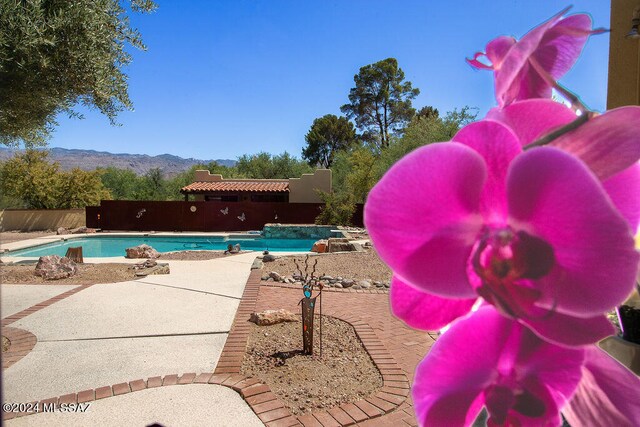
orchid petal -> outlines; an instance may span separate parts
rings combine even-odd
[[[526,325],[535,333],[544,340],[563,346],[579,346],[594,343],[615,333],[615,330],[605,315],[600,315],[590,318],[579,318],[552,311],[539,317],[519,318],[520,322]]]
[[[550,98],[552,81],[557,80],[565,74],[577,60],[589,36],[602,30],[591,30],[591,18],[585,14],[578,14],[562,19],[566,9],[530,31],[510,49],[504,58],[500,67],[495,73],[496,97],[502,107],[516,100],[531,98]]]
[[[580,369],[583,358],[583,350],[561,348],[541,340],[519,324],[498,314],[492,307],[484,306],[467,318],[456,321],[434,344],[428,355],[417,367],[413,388],[413,397],[417,416],[420,424],[429,426],[452,425],[468,425],[478,414],[482,399],[488,405],[490,414],[492,410],[507,411],[526,425],[545,425],[558,419],[558,409],[572,393],[580,379]],[[508,391],[511,387],[524,388],[527,394],[519,404],[535,401],[542,404],[541,411],[533,411],[529,408],[515,406],[505,408],[499,394],[490,391],[506,387]],[[520,411],[516,416],[513,408]],[[518,384],[511,384],[515,378]]]
[[[517,138],[509,128],[498,122],[489,120],[483,120],[464,126],[451,140],[471,147],[482,156],[487,166],[488,177],[481,196],[480,211],[484,218],[485,223],[496,224],[505,224],[507,216],[505,188],[506,176],[509,165],[514,158],[522,151]]]
[[[631,227],[632,234],[636,234],[640,221],[640,164],[637,163],[621,172],[605,180],[602,184],[605,190],[618,210],[627,221]]]
[[[640,158],[640,134],[636,123],[640,123],[640,107],[632,106],[618,108],[596,117],[571,132],[563,135],[553,141],[551,145],[573,154],[586,163],[599,179],[604,180],[620,172],[637,162]]]
[[[516,38],[509,36],[500,36],[495,39],[489,42],[486,47],[486,57],[490,60],[492,64],[494,69],[499,69],[501,65],[503,60],[509,51],[516,43]]]
[[[466,263],[482,221],[478,211],[482,189],[486,178],[486,168],[481,157],[472,149],[456,143],[439,143],[421,147],[403,158],[393,166],[370,192],[365,206],[364,219],[374,245],[380,256],[396,274],[413,285],[438,295],[472,299],[476,295],[466,279]]]
[[[462,321],[457,322],[434,343],[426,358],[417,367],[412,390],[416,414],[420,424],[430,426],[461,424],[468,417],[467,412],[478,395],[490,384],[501,354],[515,323],[497,314],[490,306],[480,310]],[[457,423],[453,423],[450,418],[455,413]],[[473,419],[478,414],[469,414]],[[471,345],[475,351],[468,351]]]
[[[458,300],[441,298],[421,291],[405,283],[395,276],[391,282],[390,295],[389,295],[392,313],[413,328],[425,330],[439,330],[457,318],[466,314],[470,311],[476,299],[466,299]]]
[[[573,121],[577,118],[576,114],[569,108],[562,104],[548,99],[529,99],[512,103],[504,108],[495,108],[489,111],[487,115],[487,119],[495,120],[504,124],[512,130],[517,136],[522,146],[526,146],[552,131]]]
[[[572,426],[583,426],[595,425],[629,427],[636,426],[640,418],[640,378],[596,346],[590,346],[585,351],[585,360],[582,379],[573,398],[563,410],[563,413]]]
[[[565,314],[574,314],[580,317],[591,317],[606,311],[620,302],[631,292],[637,272],[638,258],[628,224],[614,208],[597,180],[584,164],[565,152],[551,147],[541,147],[522,153],[512,164],[507,179],[507,195],[512,226],[542,239],[552,246],[556,263],[549,274],[541,278],[536,283],[544,297],[537,303],[546,308],[554,308]]]

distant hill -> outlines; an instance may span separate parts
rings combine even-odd
[[[77,167],[84,170],[93,170],[99,167],[107,167],[111,166],[123,169],[130,169],[141,176],[153,168],[160,168],[168,178],[188,169],[192,166],[198,164],[207,164],[213,160],[187,159],[168,154],[153,156],[137,154],[115,153],[91,150],[52,148],[50,150],[49,159],[59,163],[62,170],[69,170]],[[0,161],[4,161],[14,156],[19,150],[4,147],[0,147]],[[218,164],[226,166],[234,166],[237,161],[228,159],[215,159]]]

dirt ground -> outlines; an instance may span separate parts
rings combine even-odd
[[[253,326],[241,371],[242,374],[255,377],[269,385],[271,389],[294,414],[299,415],[329,408],[348,402],[352,402],[369,396],[383,386],[382,377],[350,325],[334,318],[323,316],[322,357],[320,355],[319,315],[314,319],[314,356],[308,356],[294,352],[302,349],[302,322],[292,322],[269,326]]]
[[[81,285],[101,283],[113,283],[133,280],[137,278],[130,264],[119,264],[115,263],[95,264],[83,263],[85,264],[77,264],[78,268],[78,272],[73,276],[67,278],[56,280],[46,280],[34,274],[35,270],[35,264],[9,265],[3,265],[0,269],[0,283],[5,284],[35,284],[40,285],[44,284],[59,285]]]
[[[391,280],[392,275],[391,271],[380,259],[374,250],[370,249],[361,252],[330,254],[322,254],[309,257],[309,264],[312,266],[316,259],[319,261],[316,267],[316,276],[321,275],[329,275],[333,277],[340,277],[358,280],[369,280],[387,282]],[[264,263],[263,270],[268,272],[275,271],[284,276],[290,276],[296,272],[297,268],[294,262],[295,259],[304,268],[305,256],[288,256],[279,258],[272,262]]]

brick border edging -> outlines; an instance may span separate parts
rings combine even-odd
[[[78,285],[74,288],[64,292],[49,299],[34,305],[17,313],[11,315],[1,320],[1,325],[4,329],[4,327],[13,323],[25,317],[49,306],[61,300],[71,296],[83,290],[93,286],[93,284],[89,284],[87,285]]]
[[[7,326],[20,320],[57,302],[73,295],[94,285],[91,284],[87,285],[79,285],[67,291],[4,318],[0,321],[1,327],[0,333],[8,338],[11,344],[7,352],[2,354],[2,370],[7,369],[28,354],[35,346],[37,342],[37,337],[29,331],[13,327]]]
[[[162,386],[201,384],[221,385],[232,389],[242,395],[242,391],[259,384],[259,380],[237,375],[219,375],[212,373],[185,373],[181,376],[175,374],[151,377],[147,379],[140,379],[78,392],[32,402],[28,405],[32,407],[36,404],[55,404],[53,405],[87,403],[110,397]],[[6,420],[38,413],[39,412],[3,412],[2,419]],[[245,393],[250,394],[251,390]]]
[[[12,327],[3,327],[1,333],[2,335],[7,337],[10,342],[10,346],[7,351],[2,354],[2,370],[6,369],[24,357],[33,349],[37,342],[37,337],[29,331]]]
[[[261,384],[256,380],[241,375],[240,371],[252,325],[248,321],[250,314],[255,311],[261,285],[268,283],[261,281],[261,269],[252,270],[245,286],[243,296],[215,371],[215,375],[229,376],[221,382],[247,381],[255,380],[257,383],[239,391],[247,403],[260,419],[269,427],[298,425],[309,426],[348,426],[384,415],[397,409],[409,397],[410,387],[408,378],[369,325],[356,316],[333,316],[350,324],[383,377],[383,387],[373,395],[353,403],[346,403],[332,408],[326,411],[321,411],[301,416],[294,416],[266,384]],[[376,294],[363,290],[338,290],[337,292],[367,293]],[[266,285],[275,287],[290,288],[289,286]]]

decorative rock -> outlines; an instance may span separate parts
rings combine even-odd
[[[262,269],[263,265],[263,263],[261,259],[257,258],[252,262],[251,270],[255,270]]]
[[[328,241],[328,252],[338,252],[351,251],[355,251],[355,247],[345,238],[329,238]]]
[[[261,278],[262,281],[266,281],[271,277],[268,275],[263,275]]]
[[[324,275],[320,277],[321,280],[325,280],[329,281],[334,279],[333,278],[332,276]]]
[[[143,244],[135,247],[126,248],[126,258],[158,258],[160,255],[155,249],[148,245]]]
[[[334,286],[335,288],[339,288],[342,289],[343,287],[344,286],[340,283],[336,283]]]
[[[280,323],[289,322],[295,322],[300,320],[295,314],[283,309],[278,310],[266,310],[262,312],[255,312],[251,314],[249,321],[254,323],[259,326],[265,326],[272,325]]]
[[[271,271],[269,274],[269,275],[274,281],[278,281],[278,282],[283,280],[282,276],[278,273],[274,271]]]
[[[150,268],[149,268],[141,270],[136,272],[136,276],[144,276],[153,275],[166,274],[170,274],[170,268],[168,263],[160,263]]]
[[[343,288],[348,288],[354,285],[355,283],[355,281],[350,279],[343,279],[341,283]]]
[[[342,282],[343,278],[339,276],[334,279],[338,282]]]
[[[57,230],[57,235],[69,234],[69,232],[66,228],[62,227],[59,227]]]
[[[363,281],[359,281],[358,284],[361,288],[366,289],[372,288],[371,287],[371,283],[367,280],[361,280]]]
[[[388,282],[384,283],[385,288],[390,288],[390,284],[391,283]]]
[[[35,269],[35,275],[43,277],[46,280],[56,280],[69,277],[77,273],[77,264],[68,258],[55,255],[47,256],[40,257]]]
[[[155,267],[157,263],[154,259],[149,259],[141,263],[134,264],[132,268],[135,270],[137,270]]]
[[[277,259],[275,255],[271,254],[265,254],[264,256],[263,254],[262,261],[265,262],[272,262],[276,260]]]
[[[294,283],[294,280],[291,278],[286,278],[285,282],[290,284]]]
[[[92,228],[90,228],[83,226],[84,227],[80,227],[70,230],[69,229],[69,233],[74,234],[95,233],[96,233],[96,230]]]
[[[298,281],[295,281],[293,284],[297,286],[302,286],[302,282]]]
[[[362,287],[358,284],[355,285],[350,288],[355,289],[362,289]]]

